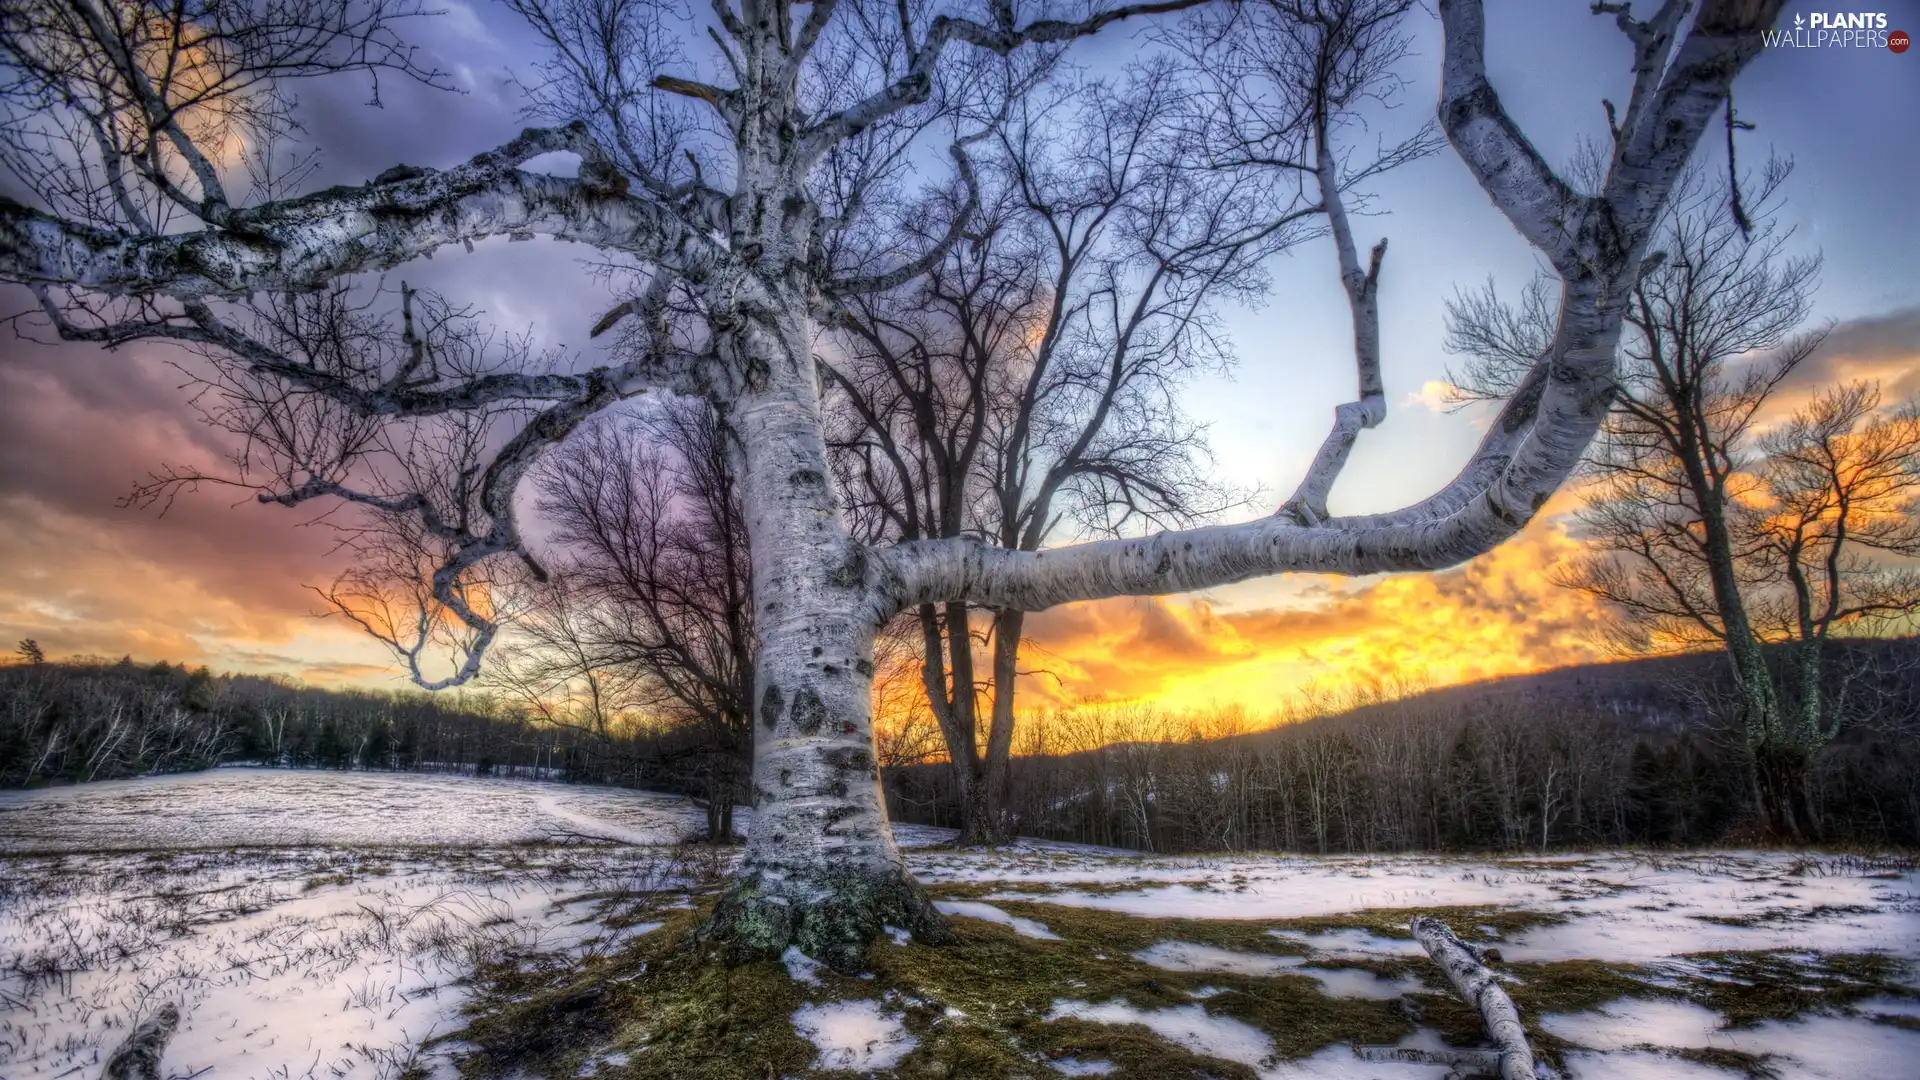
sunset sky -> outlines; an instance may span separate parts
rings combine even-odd
[[[202,490],[162,514],[115,505],[140,476],[163,465],[216,466],[228,449],[199,423],[162,346],[140,345],[113,353],[0,333],[0,540],[0,642],[35,637],[51,656],[129,654],[233,670],[281,672],[318,682],[403,686],[385,651],[337,620],[320,619],[314,592],[343,570],[327,529],[304,525],[315,513],[257,506],[233,492]],[[1562,516],[1578,494],[1564,493],[1520,538],[1454,572],[1355,579],[1292,575],[1194,596],[1100,602],[1048,611],[1029,619],[1033,699],[1153,700],[1179,706],[1239,704],[1263,716],[1308,684],[1390,676],[1436,685],[1602,658],[1588,601],[1547,584],[1543,571],[1578,551]],[[1744,161],[1761,161],[1769,148],[1796,159],[1785,215],[1795,249],[1825,256],[1817,313],[1836,327],[1788,399],[1834,379],[1879,378],[1890,401],[1920,396],[1920,257],[1913,198],[1920,167],[1920,50],[1767,51],[1736,84]],[[1485,413],[1448,413],[1437,399],[1448,358],[1440,347],[1445,300],[1490,278],[1513,292],[1532,274],[1536,261],[1448,151],[1383,178],[1372,214],[1356,221],[1361,242],[1390,237],[1381,295],[1389,421],[1363,438],[1332,500],[1335,513],[1401,507],[1444,484],[1469,455]],[[1261,492],[1252,513],[1265,513],[1290,490],[1324,435],[1332,406],[1352,395],[1351,328],[1325,240],[1276,258],[1266,302],[1226,313],[1240,362],[1233,374],[1196,381],[1184,401],[1207,424],[1222,480]],[[511,72],[524,69],[530,46],[509,12],[483,3],[435,0],[448,14],[418,25],[416,37],[466,91],[455,96],[388,81],[382,110],[368,107],[365,83],[314,84],[301,90],[302,116],[324,156],[316,184],[359,182],[398,162],[444,167],[499,144],[523,126]],[[1604,137],[1602,98],[1625,99],[1626,41],[1583,0],[1489,0],[1489,51],[1495,87],[1546,157],[1564,162],[1584,138]],[[394,274],[483,308],[493,322],[551,344],[588,348],[585,331],[606,304],[568,244],[493,242]],[[1437,86],[1438,23],[1418,13],[1405,103],[1377,121],[1382,138],[1429,118]],[[1124,28],[1083,45],[1075,56],[1094,69],[1119,63],[1137,46]],[[1920,0],[1878,0],[1893,26],[1920,32]],[[31,306],[23,291],[0,290],[8,315]],[[1790,14],[1830,7],[1790,2]]]

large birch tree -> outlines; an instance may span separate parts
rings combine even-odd
[[[395,34],[393,0],[156,3],[151,0],[9,0],[5,10],[7,140],[41,205],[0,202],[0,276],[33,288],[62,337],[112,344],[154,337],[196,346],[246,378],[286,388],[278,402],[320,426],[262,425],[261,498],[286,505],[336,498],[411,524],[427,610],[395,644],[422,682],[441,686],[473,676],[498,625],[472,577],[503,558],[535,565],[512,498],[527,469],[588,417],[643,391],[705,397],[727,424],[750,541],[756,634],[754,783],[758,810],[737,882],[714,914],[709,933],[747,952],[797,946],[842,968],[860,964],[866,942],[890,923],[937,942],[948,934],[893,845],[876,779],[869,700],[875,630],[901,610],[954,601],[1020,611],[1103,597],[1181,592],[1291,571],[1355,574],[1445,568],[1487,550],[1521,529],[1577,464],[1608,411],[1621,318],[1671,187],[1781,7],[1781,0],[1667,0],[1641,20],[1620,4],[1600,4],[1632,44],[1631,95],[1613,113],[1605,180],[1589,191],[1570,185],[1532,148],[1488,79],[1481,0],[1442,0],[1440,127],[1490,200],[1560,278],[1552,337],[1457,477],[1430,497],[1392,513],[1350,517],[1297,514],[1042,550],[1006,550],[961,536],[873,547],[851,537],[829,479],[814,334],[853,295],[896,286],[922,273],[963,233],[966,214],[928,250],[848,250],[841,242],[874,185],[898,182],[901,165],[925,139],[952,135],[948,157],[965,185],[969,146],[1002,109],[987,62],[1194,4],[1181,0],[1036,14],[1009,0],[934,11],[916,2],[717,0],[704,20],[717,74],[703,81],[659,31],[659,10],[625,0],[516,0],[553,49],[540,101],[571,122],[533,130],[450,169],[394,168],[365,184],[298,195],[234,193],[209,142],[222,124],[276,124],[275,88],[342,69],[423,71]],[[601,321],[624,335],[618,361],[594,366],[510,364],[489,353],[443,358],[426,330],[381,327],[341,296],[355,278],[498,235],[576,240],[636,269],[632,291]],[[485,459],[423,484],[432,455],[379,430],[450,425]],[[420,668],[424,637],[449,633],[462,652],[450,677],[432,680]],[[554,150],[580,156],[577,177],[536,174],[520,166]],[[1321,490],[1337,476],[1340,455],[1321,455],[1303,489]]]

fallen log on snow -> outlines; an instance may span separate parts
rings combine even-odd
[[[1536,1064],[1516,1007],[1485,963],[1499,960],[1498,952],[1462,941],[1439,919],[1418,915],[1410,922],[1413,935],[1462,996],[1478,1011],[1495,1046],[1491,1049],[1449,1049],[1436,1051],[1399,1047],[1366,1046],[1354,1048],[1357,1055],[1370,1062],[1418,1063],[1453,1067],[1455,1075],[1492,1074],[1503,1080],[1537,1080],[1552,1074]]]
[[[165,1047],[174,1034],[180,1019],[178,1006],[167,1002],[150,1018],[136,1027],[109,1057],[102,1075],[102,1080],[162,1080],[161,1057]]]

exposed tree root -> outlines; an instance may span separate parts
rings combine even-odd
[[[776,879],[762,872],[739,881],[718,904],[699,938],[724,945],[732,959],[745,960],[760,956],[779,956],[789,945],[843,973],[861,971],[868,946],[890,927],[907,930],[922,943],[945,944],[953,940],[951,929],[918,883],[901,867],[882,873],[851,871],[817,880]]]

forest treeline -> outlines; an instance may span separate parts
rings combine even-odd
[[[320,689],[280,677],[220,674],[181,665],[86,660],[29,662],[0,666],[0,788],[89,781],[208,768],[221,763],[246,762],[293,767],[455,772],[482,775],[519,775],[699,794],[687,763],[702,751],[698,733],[670,726],[633,728],[616,740],[537,719],[491,695]]]
[[[1012,765],[1004,828],[1017,834],[1162,852],[1288,851],[1529,850],[1620,845],[1687,846],[1758,840],[1762,836],[1739,757],[1744,741],[1719,718],[1732,687],[1720,655],[1696,654],[1572,668],[1397,697],[1377,689],[1321,696],[1295,707],[1279,727],[1235,709],[1182,713],[1140,705],[1079,707],[1024,716]],[[614,734],[554,724],[499,696],[319,689],[276,677],[221,675],[177,665],[77,661],[0,666],[0,785],[16,787],[201,769],[225,762],[527,776],[706,795],[709,729],[697,724],[631,725]],[[1842,735],[1822,751],[1810,781],[1821,840],[1829,844],[1920,846],[1920,639],[1836,643],[1831,697],[1847,715]],[[900,748],[912,725],[882,757],[890,814],[899,821],[955,827],[962,811],[950,768]]]
[[[1009,785],[1006,829],[1017,834],[1165,853],[1272,850],[1328,853],[1704,845],[1765,841],[1767,830],[1740,756],[1746,745],[1725,704],[1735,692],[1723,655],[1706,653],[1583,666],[1369,702],[1375,691],[1309,703],[1301,711],[1326,714],[1251,733],[1244,712],[1180,713],[1140,706],[1084,707],[1024,717]],[[1834,643],[1828,700],[1846,717],[1839,736],[1822,750],[1808,779],[1819,841],[1833,845],[1920,846],[1920,638]],[[894,820],[954,826],[961,812],[948,769],[931,764],[892,770],[887,787]]]

